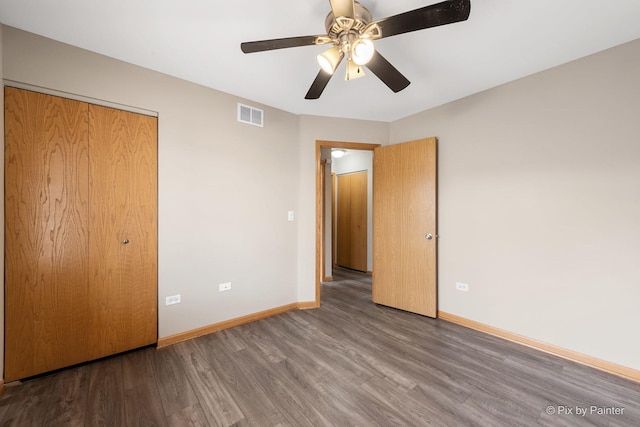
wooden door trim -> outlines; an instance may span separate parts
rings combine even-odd
[[[322,182],[321,170],[323,166],[321,160],[321,148],[339,148],[353,150],[372,151],[383,144],[378,144],[321,140],[316,140],[316,240],[316,255],[315,278],[316,287],[315,296],[315,303],[316,307],[320,307],[320,287],[322,271],[322,264],[324,261],[324,250],[323,241],[324,225],[323,220],[324,216],[322,211],[324,194],[322,186]]]

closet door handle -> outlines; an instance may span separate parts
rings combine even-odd
[[[129,240],[128,239],[124,239],[122,242],[123,245],[125,245],[129,243]]]

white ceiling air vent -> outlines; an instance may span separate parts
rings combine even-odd
[[[238,103],[238,121],[256,126],[263,127],[263,116],[264,118],[263,110],[255,108],[242,104]]]

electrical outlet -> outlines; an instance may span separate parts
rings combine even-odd
[[[223,292],[232,290],[232,286],[231,282],[227,282],[229,283],[225,283],[219,284],[219,292]]]
[[[181,295],[179,294],[175,295],[166,297],[165,301],[166,301],[165,305],[167,306],[181,303]]]
[[[465,292],[469,291],[469,285],[465,283],[456,282],[456,290]]]
[[[288,211],[288,221],[294,221],[294,211]]]

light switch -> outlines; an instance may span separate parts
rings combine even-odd
[[[294,211],[288,211],[288,221],[294,221]]]

